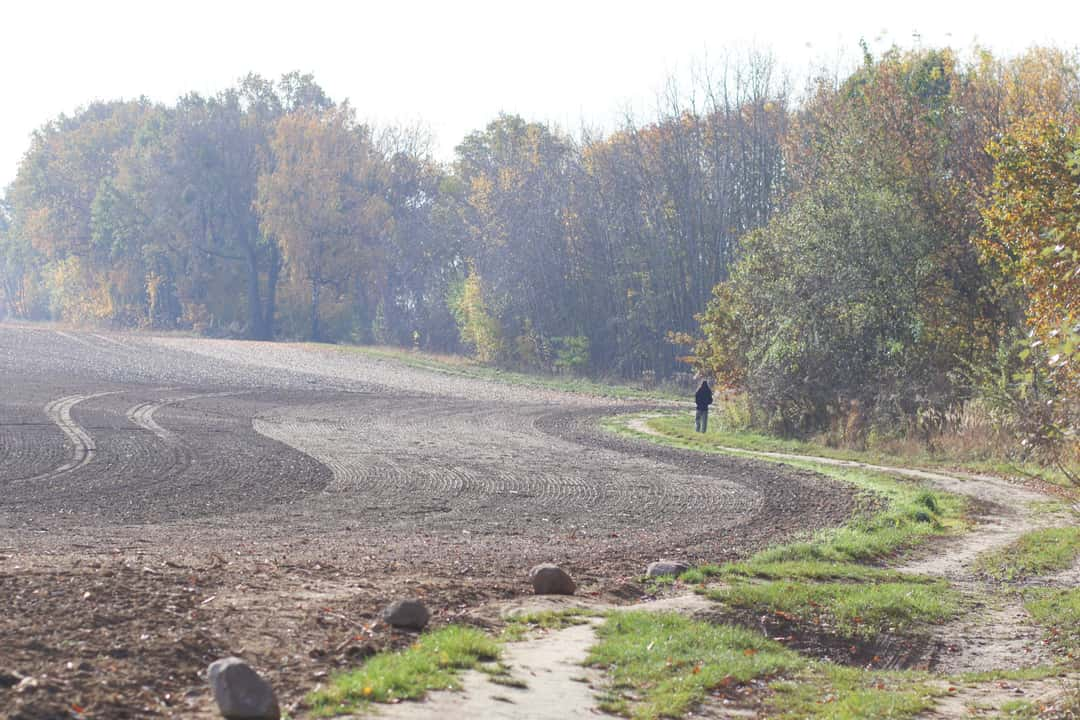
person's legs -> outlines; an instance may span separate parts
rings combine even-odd
[[[701,432],[704,433],[707,431],[708,415],[708,410],[707,408],[701,411]]]
[[[696,409],[695,418],[695,432],[703,432],[702,425],[702,421],[703,411],[700,409]]]

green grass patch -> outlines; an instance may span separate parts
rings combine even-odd
[[[566,392],[621,399],[685,400],[685,394],[656,389],[646,389],[616,382],[607,382],[574,376],[532,374],[505,370],[484,365],[465,357],[433,354],[396,348],[379,346],[325,345],[319,344],[312,347],[335,349],[340,352],[358,353],[378,359],[395,361],[409,366],[446,375],[502,382],[508,384]]]
[[[1039,529],[1025,534],[1012,544],[979,557],[977,567],[981,572],[1005,581],[1015,581],[1048,574],[1071,567],[1080,555],[1080,526]]]
[[[327,716],[351,712],[371,702],[387,702],[420,698],[431,689],[459,689],[458,671],[476,667],[483,661],[497,660],[501,652],[499,643],[481,631],[464,626],[452,626],[424,635],[411,647],[401,651],[378,654],[369,659],[358,669],[335,675],[324,688],[309,694],[307,702],[317,716]]]
[[[538,629],[560,630],[569,627],[588,623],[591,618],[604,616],[603,612],[587,608],[568,608],[557,610],[547,610],[520,614],[508,618],[502,634],[503,640],[516,641],[523,639],[530,631]]]
[[[821,531],[809,540],[782,545],[762,551],[748,560],[751,564],[805,561],[840,563],[879,561],[919,545],[932,537],[945,535],[963,529],[967,524],[963,517],[968,501],[961,496],[929,489],[884,473],[797,460],[771,460],[776,462],[814,471],[852,485],[864,492],[866,503],[884,505],[866,512],[841,527]],[[690,437],[670,436],[662,438],[640,434],[628,428],[626,417],[608,419],[604,426],[616,431],[633,433],[654,441],[709,452],[725,453],[710,436],[690,432]],[[670,431],[664,418],[649,421],[662,433]]]
[[[612,684],[611,690],[602,700],[602,709],[642,720],[665,717],[681,717],[713,689],[800,669],[808,665],[805,659],[756,633],[739,628],[715,625],[692,620],[675,613],[637,612],[612,613],[598,631],[599,643],[592,648],[586,662],[605,669]]]
[[[711,564],[706,564],[686,571],[679,575],[678,580],[687,584],[701,584],[706,582],[711,578],[722,576],[725,572],[724,566]]]
[[[942,581],[917,578],[906,581],[870,582],[834,582],[810,583],[787,581],[771,581],[760,583],[742,583],[708,592],[708,597],[732,607],[757,610],[765,609],[808,623],[826,624],[845,636],[871,636],[884,631],[905,631],[929,624],[939,623],[957,615],[960,610],[960,596]]]
[[[677,578],[673,575],[661,575],[652,577],[645,577],[645,583],[648,591],[655,594],[665,588],[670,588],[675,586]]]
[[[924,674],[907,672],[876,672],[841,666],[820,663],[796,677],[771,683],[774,694],[769,703],[768,717],[788,720],[818,718],[833,720],[907,719],[916,717],[932,709],[941,690],[926,683]]]
[[[862,450],[835,447],[810,441],[781,438],[751,431],[726,429],[719,424],[713,424],[706,434],[695,433],[692,412],[666,415],[648,420],[649,426],[668,435],[692,442],[761,452],[777,452],[809,455],[876,464],[942,470],[954,469],[967,472],[1036,477],[1067,488],[1076,488],[1065,474],[1054,468],[1025,463],[1017,463],[999,459],[977,459],[935,454],[914,446],[906,446],[904,454],[894,454],[870,449]]]
[[[999,709],[999,718],[1006,718],[1012,720],[1035,720],[1041,716],[1041,712],[1036,704],[1027,700],[1011,700],[1003,703]]]
[[[508,674],[494,674],[489,676],[489,681],[494,684],[519,689],[528,689],[528,684],[526,681],[513,677]]]
[[[766,716],[780,718],[828,718],[834,720],[881,718],[909,719],[931,709],[940,690],[926,683],[926,673],[874,671],[811,661],[752,631],[694,621],[677,614],[630,612],[612,614],[599,631],[600,643],[592,649],[587,662],[605,668],[612,685],[601,697],[601,709],[640,720],[683,716],[711,693],[734,688],[751,680],[771,679]]]
[[[852,484],[882,501],[882,506],[875,512],[866,512],[838,528],[822,530],[809,540],[782,545],[759,552],[747,562],[752,565],[802,561],[843,563],[880,561],[917,546],[930,538],[949,534],[966,526],[963,514],[967,499],[944,492],[929,490],[912,483],[898,480],[880,473],[805,463],[791,463]]]
[[[768,562],[760,561],[727,564],[722,569],[722,575],[728,578],[753,578],[773,580],[782,579],[815,580],[844,580],[854,582],[894,582],[904,580],[919,581],[918,577],[891,570],[864,565],[816,560],[795,560],[791,561]]]
[[[1052,644],[1068,657],[1072,659],[1080,658],[1080,588],[1061,589],[1039,588],[1028,590],[1026,594],[1025,607],[1035,621],[1045,629]]]
[[[1059,515],[1067,518],[1080,516],[1080,512],[1074,510],[1070,504],[1061,500],[1049,499],[1047,500],[1034,500],[1026,503],[1027,508],[1034,513],[1048,515]]]

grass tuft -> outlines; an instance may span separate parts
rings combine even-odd
[[[979,557],[977,566],[980,571],[995,578],[1011,582],[1048,574],[1071,567],[1080,555],[1080,526],[1069,526],[1036,530],[1025,534],[1012,544]]]
[[[679,575],[678,580],[687,584],[700,584],[705,583],[708,579],[721,576],[725,571],[723,567],[713,564],[705,564],[686,571]]]
[[[603,709],[643,720],[665,717],[681,717],[712,690],[803,668],[807,663],[803,658],[756,633],[740,628],[714,625],[692,620],[675,613],[638,612],[613,613],[598,630],[599,643],[591,649],[586,663],[605,668],[613,686],[602,700]]]
[[[912,581],[861,583],[808,583],[788,581],[773,581],[761,583],[743,583],[709,592],[707,596],[732,607],[758,610],[764,608],[800,621],[826,625],[846,636],[869,637],[885,631],[893,632],[910,630],[926,624],[940,623],[957,615],[960,609],[960,596],[944,582],[918,578]]]
[[[317,716],[326,716],[353,711],[370,702],[388,702],[420,698],[430,689],[459,689],[457,671],[476,667],[480,662],[498,659],[501,651],[497,642],[479,630],[460,626],[451,626],[422,636],[415,644],[405,650],[378,654],[368,660],[358,669],[334,676],[326,687],[310,694],[306,700]]]
[[[787,720],[820,718],[830,720],[901,719],[914,718],[934,708],[934,697],[941,694],[940,690],[924,682],[923,674],[907,672],[875,672],[835,665],[819,664],[791,680],[774,682],[771,686],[775,694],[771,700],[768,717]]]
[[[1025,604],[1026,608],[1036,622],[1047,630],[1048,638],[1056,648],[1071,660],[1080,659],[1080,588],[1061,589],[1039,588],[1028,590]]]
[[[734,563],[724,566],[723,571],[724,576],[736,579],[741,578],[819,580],[840,580],[864,582],[893,582],[904,580],[911,582],[931,582],[931,580],[897,571],[850,563],[816,560],[795,560],[791,561],[769,562],[758,561]]]
[[[556,610],[546,610],[521,614],[510,617],[503,631],[503,639],[517,641],[523,639],[529,631],[540,628],[552,630],[557,630],[588,623],[590,618],[603,616],[603,612],[586,608],[575,607]]]

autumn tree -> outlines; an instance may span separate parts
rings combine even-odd
[[[796,116],[786,155],[789,172],[786,208],[765,230],[745,238],[730,282],[717,291],[702,320],[705,339],[696,349],[698,367],[743,385],[764,416],[786,432],[811,431],[842,420],[845,413],[874,414],[883,425],[923,422],[975,392],[962,369],[988,365],[1016,317],[1014,297],[1002,288],[998,267],[981,262],[972,242],[982,228],[977,202],[995,161],[983,148],[1013,113],[1036,102],[1055,107],[1074,92],[1066,71],[1059,72],[1060,82],[1044,82],[1046,98],[1014,86],[1006,67],[981,54],[976,63],[964,65],[950,50],[891,51],[877,61],[867,54],[865,65],[837,85],[820,81]]]
[[[1080,129],[1075,111],[1058,118],[1041,113],[1015,123],[1004,137],[988,148],[995,160],[994,177],[983,212],[987,232],[978,243],[989,260],[999,265],[1026,298],[1026,318],[1030,331],[1006,382],[990,385],[1020,430],[1027,449],[1045,455],[1079,483],[1080,472],[1068,466],[1080,462],[1080,252]]]
[[[619,132],[587,142],[582,150],[583,173],[577,177],[573,219],[575,245],[587,299],[583,304],[594,363],[632,376],[647,372],[666,374],[677,368],[677,349],[665,339],[670,331],[690,332],[696,328],[694,317],[707,303],[714,285],[727,277],[741,237],[769,220],[782,196],[784,176],[783,144],[790,117],[785,84],[776,76],[769,56],[755,55],[740,63],[732,62],[687,95],[673,88],[665,97],[654,122],[640,126],[630,118]]]
[[[465,238],[465,227],[461,211],[461,196],[454,178],[432,158],[429,137],[421,128],[384,128],[375,140],[379,153],[384,159],[382,174],[385,195],[392,218],[380,274],[368,286],[372,294],[357,311],[361,330],[371,329],[370,338],[379,343],[421,347],[443,351],[456,350],[459,336],[446,297],[451,288],[460,282],[462,269],[462,244]]]
[[[565,291],[569,260],[563,214],[568,204],[568,172],[575,159],[572,144],[542,124],[528,123],[516,116],[502,115],[480,132],[471,133],[457,148],[456,171],[464,185],[466,196],[464,215],[469,234],[466,252],[485,281],[486,302],[505,329],[517,360],[528,366],[542,366],[547,362],[550,337],[561,334],[573,324],[572,295]]]
[[[19,315],[18,305],[22,289],[22,284],[25,273],[25,261],[22,253],[11,233],[9,214],[4,204],[0,201],[0,318]]]
[[[120,321],[136,312],[142,301],[140,258],[117,253],[94,237],[92,225],[94,201],[115,173],[118,157],[130,144],[140,124],[153,110],[147,101],[132,102],[96,103],[71,116],[62,116],[37,130],[8,195],[16,234],[41,257],[52,286],[52,304],[56,314],[72,320],[103,320]]]
[[[304,111],[284,115],[278,123],[271,144],[274,159],[273,168],[259,180],[258,204],[263,230],[279,241],[290,272],[307,284],[310,294],[310,338],[320,339],[320,306],[323,294],[328,289],[338,296],[348,293],[350,279],[369,268],[377,258],[389,220],[388,204],[370,182],[377,175],[379,162],[367,128],[357,124],[353,110],[345,105],[320,112]]]
[[[1043,116],[1036,116],[1016,123],[1001,140],[990,144],[990,152],[995,160],[994,179],[983,214],[988,234],[979,238],[982,250],[1021,284],[1028,298],[1027,317],[1033,329],[1045,341],[1054,333],[1080,323],[1080,125]]]

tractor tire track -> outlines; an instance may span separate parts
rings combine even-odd
[[[154,434],[169,446],[181,446],[185,445],[184,441],[175,433],[163,427],[155,421],[154,416],[161,408],[199,399],[217,397],[225,397],[237,395],[237,392],[221,392],[217,393],[203,393],[156,401],[150,401],[137,404],[126,411],[125,415],[135,425]]]
[[[71,412],[76,405],[85,401],[118,393],[118,390],[84,395],[72,395],[56,399],[47,404],[44,409],[46,416],[60,429],[72,446],[72,451],[68,461],[51,470],[22,480],[21,482],[28,483],[48,480],[84,467],[94,459],[97,449],[94,439],[87,430],[72,419]]]

